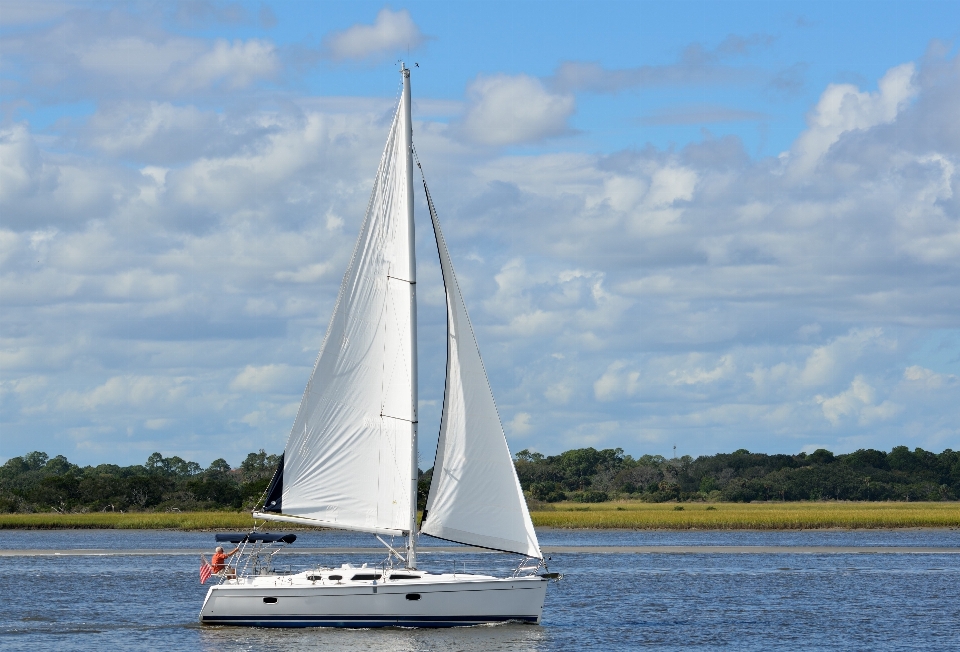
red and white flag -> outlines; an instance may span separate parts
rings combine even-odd
[[[213,572],[213,568],[203,555],[201,555],[200,578],[201,584],[204,584],[211,576]]]

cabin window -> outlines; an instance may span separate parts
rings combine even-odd
[[[334,575],[329,575],[328,578],[330,580],[342,580],[342,576],[337,574],[332,574]]]
[[[362,581],[377,580],[381,578],[381,574],[357,574],[352,577],[352,581]]]
[[[408,574],[393,573],[390,575],[390,579],[402,580],[405,579],[421,579],[421,576]]]
[[[417,593],[412,593],[410,594],[406,594],[406,600],[415,601],[420,600],[421,596]]]
[[[318,575],[308,575],[306,579],[310,581],[317,581],[322,580],[322,576]]]
[[[267,604],[274,604],[278,602],[278,599],[275,597],[263,597],[263,602]]]

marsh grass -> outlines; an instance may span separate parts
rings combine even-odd
[[[24,514],[8,514],[0,515],[0,529],[167,529],[190,530],[223,529],[235,529],[246,530],[251,528],[253,523],[251,516],[248,512],[210,512],[153,513],[149,512],[119,513],[115,512],[74,514],[44,513]]]
[[[689,503],[682,506],[670,503],[619,502],[593,505],[590,512],[584,514],[571,504],[555,503],[552,512],[530,512],[535,525],[541,527],[576,528],[682,529],[738,529],[777,530],[838,528],[960,527],[960,502],[917,503],[865,502],[720,503],[711,505]]]
[[[553,503],[550,510],[530,510],[535,526],[563,528],[692,529],[726,529],[778,530],[839,528],[960,527],[960,502],[917,503],[873,502],[718,503],[714,504],[685,503],[680,511],[676,503],[651,503],[623,501],[594,504],[588,507],[573,503]],[[112,529],[177,529],[182,530],[251,529],[253,522],[248,512],[210,512],[143,513],[30,514],[0,514],[0,529],[56,529],[79,528]]]

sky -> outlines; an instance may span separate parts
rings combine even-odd
[[[554,454],[577,447],[621,448],[630,455],[705,455],[742,449],[770,453],[908,446],[937,451],[960,448],[960,8],[957,2],[264,2],[1,2],[0,7],[0,461],[38,449],[83,464],[140,464],[154,451],[207,464],[220,456],[236,466],[250,450],[282,451],[357,235],[399,93],[398,60],[412,64],[414,141],[434,198],[511,448]],[[445,350],[443,291],[423,196],[417,196],[421,468],[432,466],[442,403]]]

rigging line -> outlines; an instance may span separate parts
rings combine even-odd
[[[411,148],[414,159],[421,174],[421,178],[425,181],[424,175],[422,167],[418,157],[415,145],[411,141]]]

